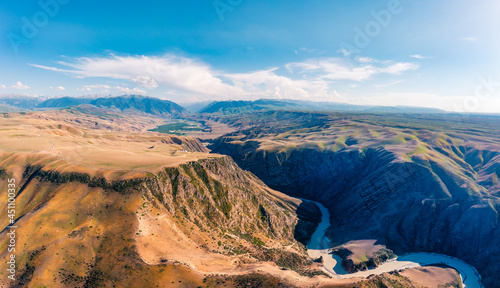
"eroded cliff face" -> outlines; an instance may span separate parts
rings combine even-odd
[[[229,156],[208,158],[164,169],[154,174],[129,172],[113,179],[106,178],[106,172],[78,167],[66,162],[62,173],[54,169],[53,158],[41,156],[23,157],[13,152],[0,158],[0,188],[7,190],[8,179],[15,178],[19,191],[16,198],[17,252],[17,277],[14,287],[45,285],[53,287],[83,286],[88,287],[111,287],[115,286],[146,287],[162,283],[178,282],[189,287],[203,286],[204,273],[232,272],[245,274],[240,265],[266,263],[310,274],[310,261],[303,246],[295,241],[294,236],[299,201],[269,188],[251,173],[240,169]],[[8,207],[5,199],[0,199],[0,212],[5,215]],[[5,260],[10,256],[3,248],[0,257]],[[1,247],[7,246],[8,236],[2,238]],[[1,227],[6,227],[7,216],[1,219]],[[0,233],[5,236],[9,229],[5,228]]]
[[[185,137],[181,137],[170,135],[169,136],[165,136],[161,137],[161,143],[166,144],[174,144],[181,145],[186,151],[193,152],[198,152],[207,153],[208,149],[198,140]]]
[[[229,156],[201,160],[166,169],[159,173],[153,178],[147,179],[144,184],[146,194],[154,205],[164,208],[168,213],[182,215],[186,221],[190,221],[203,230],[215,230],[219,232],[231,232],[237,235],[243,234],[254,235],[260,234],[274,241],[294,242],[293,229],[297,221],[296,212],[298,204],[282,194],[271,190],[259,179],[252,174],[239,168]]]
[[[371,147],[362,147],[354,142],[342,149],[289,147],[283,146],[271,149],[262,144],[260,137],[246,131],[243,138],[235,134],[220,138],[210,147],[213,151],[232,156],[241,167],[254,173],[272,188],[292,195],[319,201],[330,210],[332,225],[328,232],[336,245],[355,239],[378,239],[399,254],[412,251],[426,251],[446,254],[460,258],[475,266],[483,276],[488,287],[496,287],[495,276],[500,270],[496,257],[500,251],[500,226],[498,220],[500,205],[498,180],[500,160],[498,147],[475,148],[474,143],[466,145],[456,145],[449,141],[409,141],[401,145],[404,149],[394,146],[371,145]]]

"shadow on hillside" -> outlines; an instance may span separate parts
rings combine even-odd
[[[321,221],[321,212],[317,205],[312,202],[307,201],[303,201],[297,209],[298,222],[295,228],[294,235],[295,239],[306,246],[310,239],[316,228]]]

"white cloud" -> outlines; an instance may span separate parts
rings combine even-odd
[[[412,63],[398,63],[382,64],[383,66],[377,66],[373,64],[364,64],[366,61],[377,62],[373,60],[368,60],[371,58],[362,58],[361,61],[362,65],[355,66],[347,64],[344,60],[337,58],[326,58],[322,59],[312,59],[304,62],[287,64],[286,67],[289,71],[298,73],[309,77],[332,80],[340,80],[363,81],[368,79],[377,74],[387,74],[398,75],[409,70],[416,70],[420,66]]]
[[[126,94],[133,94],[146,95],[147,93],[147,91],[139,89],[140,88],[136,88],[130,89],[131,88],[117,86],[117,87],[114,88]]]
[[[243,99],[269,98],[308,99],[327,101],[339,98],[336,85],[341,81],[354,81],[359,83],[381,74],[388,75],[398,75],[408,71],[418,69],[418,65],[411,63],[387,61],[382,61],[366,57],[358,57],[354,63],[347,62],[344,58],[313,58],[300,62],[289,63],[282,66],[242,73],[228,73],[214,70],[206,64],[196,60],[169,54],[161,57],[135,56],[122,57],[113,55],[103,58],[77,58],[72,63],[64,62],[58,62],[60,66],[65,68],[32,65],[40,68],[64,73],[83,78],[98,77],[127,80],[144,88],[126,88],[127,82],[113,88],[127,94],[148,94],[146,89],[163,88],[163,92],[168,91],[169,95],[176,95],[180,97],[186,97],[212,99],[236,98]],[[82,91],[103,90],[108,93],[111,87],[107,85],[87,85],[77,89]],[[346,88],[353,83],[343,83]]]
[[[102,77],[128,80],[136,83],[145,88],[154,88],[160,85],[186,92],[191,92],[212,95],[228,95],[232,90],[230,86],[224,83],[214,75],[217,74],[207,65],[198,61],[184,57],[169,54],[161,57],[133,56],[122,57],[113,55],[107,58],[81,58],[75,59],[75,63],[59,62],[60,65],[70,68],[71,69],[63,69],[32,64],[33,66],[49,70],[62,72],[85,78],[90,77]]]
[[[374,59],[369,57],[358,57],[357,60],[361,63],[370,63],[374,62]]]
[[[304,53],[313,54],[322,55],[320,54],[324,54],[328,51],[316,49],[309,48],[303,47],[293,51],[297,54],[299,53],[299,51]]]
[[[398,81],[389,82],[391,83],[381,84],[376,84],[375,87],[378,88],[384,88],[396,85],[402,82],[401,80],[396,80]]]
[[[460,38],[460,40],[466,42],[473,43],[477,42],[477,38],[472,36],[468,36],[470,37],[464,37]]]
[[[23,85],[22,82],[18,81],[16,84],[11,86],[11,88],[17,89],[20,90],[26,90],[32,88],[26,85]]]
[[[7,88],[6,85],[0,85],[0,89],[6,89]]]
[[[389,74],[398,75],[402,74],[404,72],[411,70],[415,70],[419,68],[419,65],[418,65],[411,63],[396,63],[383,68],[378,68],[375,73],[385,73]]]
[[[429,59],[430,57],[423,56],[419,54],[413,54],[415,55],[410,55],[411,58],[420,59]]]
[[[54,87],[50,86],[49,89],[57,91],[62,91],[66,90],[65,87],[61,86],[58,86]]]
[[[431,108],[440,107],[447,109],[448,104],[456,98],[454,97],[439,96],[439,95],[427,93],[405,92],[392,92],[390,93],[376,93],[370,96],[353,97],[347,101],[351,104],[361,105],[388,106],[414,106]]]
[[[448,96],[429,93],[409,92],[391,92],[389,93],[377,93],[367,96],[352,96],[348,98],[344,102],[357,105],[390,106],[413,106],[442,109],[446,111],[461,113],[476,113],[481,112],[498,114],[500,107],[500,99],[496,98],[478,99],[476,97],[468,96],[446,95]]]
[[[234,90],[240,95],[244,97],[277,98],[298,99],[307,98],[311,96],[318,96],[318,90],[322,91],[327,88],[322,85],[325,83],[314,83],[303,80],[294,80],[290,78],[276,74],[277,67],[270,69],[246,73],[226,74],[222,76],[233,84]]]
[[[148,88],[155,88],[159,87],[159,86],[155,79],[152,78],[147,76],[138,76],[131,80],[134,82],[138,84],[143,87]]]
[[[337,52],[342,54],[344,57],[348,57],[348,56],[352,55],[352,52],[346,49],[339,49]]]
[[[77,90],[82,91],[89,91],[98,90],[102,90],[106,91],[111,88],[111,87],[107,85],[103,85],[99,84],[97,85],[85,85],[81,87],[83,88],[77,88]]]

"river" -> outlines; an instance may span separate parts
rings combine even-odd
[[[309,255],[312,259],[323,258],[324,271],[336,278],[368,277],[369,275],[386,273],[391,271],[405,269],[434,264],[442,264],[455,268],[460,274],[464,287],[469,288],[481,288],[485,287],[481,283],[481,277],[474,267],[459,259],[444,255],[428,253],[412,253],[404,255],[381,264],[377,268],[350,274],[343,269],[341,265],[341,258],[337,255],[329,252],[331,247],[329,239],[325,234],[330,225],[330,215],[328,210],[320,203],[313,201],[302,199],[300,200],[314,202],[320,209],[322,214],[321,221],[312,236],[307,246]]]

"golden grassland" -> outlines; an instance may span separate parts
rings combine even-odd
[[[9,117],[0,118],[0,151],[9,152],[14,152],[18,155],[26,154],[27,159],[33,154],[44,155],[48,159],[58,158],[63,160],[53,166],[63,170],[62,162],[73,163],[67,169],[73,171],[77,165],[86,168],[95,168],[116,172],[117,170],[143,172],[155,172],[165,167],[177,165],[209,157],[217,157],[217,155],[209,155],[198,141],[180,136],[173,136],[146,131],[160,120],[138,117],[138,124],[134,122],[137,118],[117,120],[110,124],[111,120],[96,117],[92,120],[87,116],[80,118],[71,113],[62,111],[47,111],[24,115],[16,114],[9,114]],[[94,128],[90,123],[97,123],[105,128]]]
[[[241,120],[232,120],[235,118],[221,118],[221,121],[242,126],[241,130],[230,136],[225,136],[225,141],[242,147],[249,142],[253,143],[256,152],[281,154],[285,159],[295,151],[312,150],[324,153],[333,153],[342,150],[363,152],[369,149],[383,149],[390,152],[397,157],[394,161],[403,162],[421,161],[434,163],[450,171],[455,171],[458,178],[465,179],[471,178],[467,171],[472,166],[466,161],[485,162],[483,153],[500,152],[500,140],[498,127],[490,125],[495,121],[479,118],[473,118],[464,122],[449,123],[444,119],[427,120],[416,116],[400,115],[393,116],[387,115],[357,115],[328,113],[311,115],[318,120],[312,122],[301,113],[283,112],[277,116],[275,112],[248,114]],[[478,185],[470,184],[470,191],[480,193],[481,189]],[[470,150],[478,150],[476,154],[465,160],[465,154]],[[498,175],[493,173],[490,177],[495,186],[498,182]],[[405,118],[415,117],[410,121]]]
[[[18,279],[32,279],[28,287],[79,287],[85,283],[93,283],[89,277],[96,277],[95,281],[107,286],[114,282],[129,287],[152,287],[151,283],[173,282],[180,283],[191,283],[193,287],[201,282],[202,276],[192,272],[187,266],[169,265],[147,265],[143,263],[136,252],[134,236],[137,224],[136,213],[142,203],[141,198],[136,195],[124,195],[99,188],[91,188],[84,184],[76,183],[69,183],[61,185],[35,181],[26,187],[16,199],[17,213],[24,216],[16,223],[17,245]],[[6,249],[7,239],[2,236],[0,259],[4,260],[8,257]],[[3,208],[1,214],[6,215],[4,198],[0,204]],[[2,227],[6,226],[7,217],[2,217],[1,222]],[[0,189],[7,190],[6,182],[2,181]],[[29,272],[31,266],[36,268],[31,276]],[[160,273],[164,271],[171,273]]]
[[[235,244],[236,237],[201,230],[178,214],[173,214],[155,205],[139,190],[131,190],[126,193],[78,182],[51,182],[22,176],[28,165],[40,167],[44,171],[87,174],[91,177],[115,181],[153,177],[166,167],[176,167],[184,163],[220,156],[208,153],[198,141],[186,137],[165,135],[146,131],[161,124],[165,120],[140,116],[128,117],[121,115],[92,115],[73,110],[64,110],[17,114],[6,114],[0,118],[0,168],[6,171],[0,177],[0,191],[7,191],[7,178],[17,178],[18,192],[16,199],[16,235],[17,285],[29,287],[233,287],[249,283],[257,287],[275,287],[280,283],[289,287],[334,287],[340,285],[362,286],[362,279],[337,280],[321,276],[308,277],[291,270],[283,270],[272,262],[256,261],[244,255],[223,255],[221,246]],[[325,141],[326,136],[310,135],[305,130],[301,133],[285,135],[269,141],[270,144],[301,145],[311,141],[316,149],[329,149],[331,143],[342,146],[347,144],[350,131],[345,131],[344,140]],[[0,197],[0,262],[5,263],[8,257],[7,222],[7,197]],[[271,245],[294,251],[296,243],[275,243],[266,233],[260,233],[258,237]],[[301,202],[265,187],[270,195],[289,202]],[[422,271],[410,277],[427,277],[439,282],[435,269],[429,273]],[[367,130],[361,133],[386,135],[395,132]],[[400,139],[411,142],[416,140],[406,135]],[[7,273],[3,268],[0,274],[2,282]],[[452,275],[453,271],[440,271]]]
[[[500,132],[495,120],[482,117],[464,118],[448,116],[433,118],[429,115],[391,115],[335,113],[324,113],[280,112],[272,111],[260,113],[247,114],[241,117],[219,116],[219,122],[231,124],[240,127],[240,132],[231,137],[235,141],[252,140],[258,142],[260,150],[277,151],[287,151],[292,149],[309,148],[324,151],[336,151],[347,148],[355,148],[361,150],[369,148],[383,147],[389,151],[396,152],[402,157],[406,157],[414,155],[427,155],[432,147],[440,147],[459,155],[459,151],[452,151],[453,147],[467,145],[474,145],[479,149],[487,149],[499,150],[498,144]],[[247,129],[253,133],[250,138],[246,133]]]

